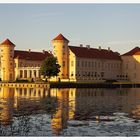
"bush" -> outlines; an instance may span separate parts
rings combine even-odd
[[[19,79],[17,78],[15,82],[21,83],[25,83],[29,82],[29,80]]]

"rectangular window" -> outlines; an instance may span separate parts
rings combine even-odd
[[[81,62],[77,61],[77,65],[79,68],[79,63]]]
[[[134,69],[136,69],[136,63],[134,63]]]
[[[22,62],[20,62],[19,67],[22,67]]]
[[[95,67],[96,69],[96,65],[97,65],[95,61]]]
[[[65,61],[63,61],[63,68],[65,65]]]
[[[87,67],[87,61],[85,61],[85,67]]]
[[[111,70],[113,68],[113,64],[111,64]]]
[[[102,69],[104,69],[104,63],[102,63]]]
[[[23,72],[24,71],[20,70],[20,78],[24,77],[23,76]]]
[[[110,69],[110,64],[108,62],[108,69]]]
[[[134,78],[136,78],[136,73],[134,73]]]
[[[90,62],[88,62],[88,67],[90,67]]]
[[[126,69],[128,69],[128,64],[126,64]]]
[[[84,62],[82,60],[82,68],[84,66]]]
[[[114,64],[114,68],[116,68],[116,64]]]
[[[73,71],[71,71],[71,76],[73,76]]]
[[[92,67],[94,67],[94,62],[92,62]]]
[[[98,62],[98,66],[100,69],[100,62]]]
[[[73,67],[74,66],[74,62],[72,60],[71,62],[71,66]]]

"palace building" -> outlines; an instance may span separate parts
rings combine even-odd
[[[82,44],[79,46],[69,46],[69,40],[60,33],[57,37],[52,40],[53,53],[45,51],[39,52],[34,52],[29,49],[28,51],[15,50],[15,46],[8,38],[0,44],[0,56],[1,54],[0,61],[0,77],[2,81],[13,81],[17,79],[31,79],[29,78],[37,79],[41,79],[40,69],[42,62],[48,57],[54,55],[57,59],[60,66],[60,74],[56,77],[52,78],[52,80],[56,80],[60,79],[63,81],[92,81],[99,82],[108,80],[125,81],[140,82],[140,73],[139,75],[140,67],[140,48],[137,47],[130,51],[122,55],[117,52],[113,52],[110,48],[106,49],[102,49],[101,47],[97,48],[92,48],[88,45],[84,47]]]

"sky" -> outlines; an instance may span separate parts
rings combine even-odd
[[[1,42],[8,38],[16,45],[15,49],[22,50],[26,50],[30,49],[33,51],[52,50],[51,40],[61,33],[70,41],[69,45],[79,46],[81,44],[85,45],[83,46],[89,45],[92,47],[97,48],[100,46],[105,49],[109,47],[114,51],[116,51],[122,54],[132,49],[137,46],[140,46],[140,4],[93,4],[78,4],[73,4],[0,4],[0,42]]]

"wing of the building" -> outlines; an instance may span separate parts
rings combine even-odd
[[[70,78],[76,81],[78,80],[81,81],[94,81],[113,80],[119,80],[119,76],[121,73],[122,61],[119,53],[113,51],[109,49],[108,50],[104,49],[100,49],[102,48],[100,46],[99,49],[93,48],[88,47],[90,46],[85,47],[69,46],[70,53],[69,68],[70,68],[69,72]]]
[[[140,82],[140,48],[138,47],[136,47],[134,48],[121,56],[121,57],[123,61],[122,72],[123,70],[123,75],[126,75],[130,81],[135,82]]]
[[[35,78],[39,78],[40,76],[40,68],[42,63],[47,57],[52,56],[52,54],[46,51],[40,52],[32,52],[30,49],[29,51],[15,50],[14,53],[15,70],[15,77],[19,79]]]

